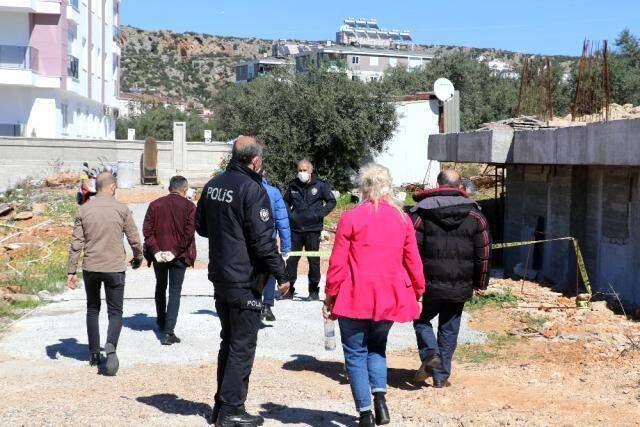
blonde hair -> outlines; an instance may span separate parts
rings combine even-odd
[[[361,169],[359,177],[360,189],[363,202],[370,201],[377,207],[380,200],[386,201],[396,208],[401,212],[403,212],[401,207],[394,197],[393,182],[389,169],[381,165],[372,162]]]

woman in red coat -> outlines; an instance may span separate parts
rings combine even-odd
[[[420,316],[419,300],[425,290],[425,279],[411,220],[393,200],[392,180],[388,169],[375,163],[363,169],[360,176],[362,203],[342,216],[339,223],[327,277],[325,308],[325,317],[338,318],[346,366],[356,407],[360,414],[360,426],[388,424],[390,420],[385,400],[387,378],[386,351],[387,336],[394,322],[411,322]]]

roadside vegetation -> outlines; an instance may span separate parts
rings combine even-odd
[[[47,302],[51,296],[64,290],[66,274],[67,251],[72,222],[75,215],[76,205],[72,192],[38,187],[25,182],[4,193],[1,202],[11,204],[16,214],[0,217],[0,319],[9,319],[18,317],[25,312]],[[31,218],[19,220],[16,215],[22,212]]]

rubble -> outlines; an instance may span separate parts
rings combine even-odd
[[[67,172],[61,173],[46,177],[44,181],[47,187],[55,187],[76,185],[80,181],[80,177],[78,174]]]
[[[21,212],[15,215],[14,220],[19,221],[23,221],[28,220],[33,218],[33,212],[29,211],[24,211],[26,212]]]

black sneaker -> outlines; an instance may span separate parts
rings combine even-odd
[[[308,301],[318,301],[320,300],[319,291],[313,291],[309,293]]]
[[[263,320],[271,322],[275,321],[276,319],[271,309],[271,306],[267,305],[264,305],[262,311],[261,315]]]
[[[119,361],[116,353],[116,349],[114,345],[110,343],[106,343],[104,348],[106,356],[107,356],[105,365],[104,374],[107,376],[115,376],[119,369]]]
[[[98,351],[98,353],[91,353],[90,360],[89,362],[90,366],[96,366],[100,364],[101,362],[101,355]]]
[[[260,416],[256,416],[248,414],[245,410],[239,410],[234,413],[228,414],[230,413],[225,414],[223,409],[218,416],[218,418],[216,421],[216,427],[251,427],[260,426],[264,424],[264,418]]]
[[[163,345],[170,345],[178,343],[182,342],[181,341],[175,334],[164,334],[166,335],[162,338],[161,343]]]

